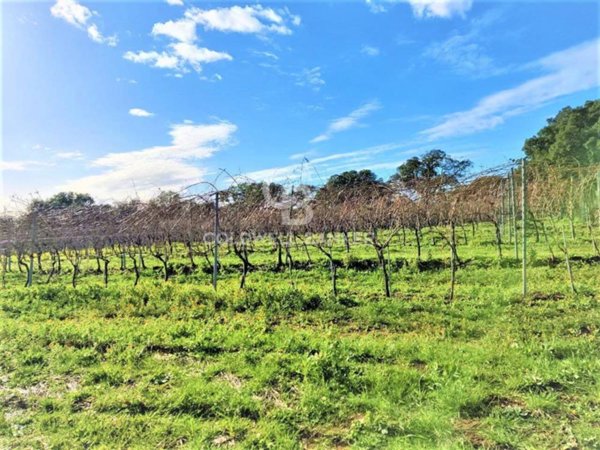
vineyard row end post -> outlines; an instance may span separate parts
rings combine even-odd
[[[524,157],[521,162],[522,188],[522,294],[524,298],[527,294],[527,237],[526,233],[527,229],[526,225],[527,219],[527,190],[526,167],[526,161]]]
[[[215,212],[214,235],[214,250],[213,273],[213,287],[216,292],[217,289],[218,267],[218,256],[219,234],[219,194],[218,190],[215,190]]]

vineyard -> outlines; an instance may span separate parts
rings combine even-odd
[[[514,261],[523,260],[523,294],[526,290],[527,242],[534,238],[533,254],[541,247],[550,254],[550,260],[564,259],[569,267],[569,244],[589,242],[588,257],[600,257],[600,168],[594,166],[572,169],[516,169],[508,165],[472,176],[460,183],[447,183],[442,179],[427,180],[411,185],[382,185],[367,189],[345,190],[310,198],[300,188],[295,195],[277,194],[276,199],[268,193],[260,200],[227,198],[227,193],[168,195],[146,202],[135,201],[114,205],[94,205],[78,208],[33,208],[18,217],[3,217],[1,223],[2,283],[15,269],[26,274],[25,286],[32,286],[34,271],[45,277],[37,283],[49,283],[69,266],[72,287],[76,287],[82,268],[95,261],[96,271],[108,286],[111,261],[117,258],[120,272],[132,272],[137,286],[150,256],[160,263],[163,279],[167,282],[172,275],[192,274],[199,268],[198,257],[213,268],[215,290],[222,252],[237,257],[241,275],[240,288],[245,288],[247,273],[256,268],[251,259],[270,240],[276,258],[275,270],[293,272],[298,264],[304,269],[312,263],[310,248],[326,259],[331,272],[332,294],[337,295],[337,270],[344,255],[350,254],[351,245],[370,246],[382,273],[385,296],[391,297],[389,264],[404,265],[408,257],[391,259],[390,252],[415,247],[412,257],[419,268],[432,262],[422,256],[426,235],[434,249],[448,248],[452,279],[461,262],[458,247],[469,242],[467,228],[475,237],[477,228],[492,226],[493,232],[490,240],[497,250],[497,262],[512,255]],[[584,228],[576,234],[576,225]],[[341,242],[345,251],[337,251]]]
[[[439,179],[315,194],[300,187],[287,192],[271,192],[268,185],[256,198],[237,198],[225,189],[197,192],[192,188],[146,201],[64,208],[31,207],[18,215],[4,216],[1,223],[2,285],[0,292],[0,407],[0,447],[17,448],[599,448],[600,324],[600,166],[549,168],[518,163],[494,168],[459,181]]]

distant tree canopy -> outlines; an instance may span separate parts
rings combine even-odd
[[[30,210],[66,208],[73,207],[84,207],[93,205],[95,202],[93,198],[88,194],[71,192],[61,192],[45,200],[37,199],[33,200],[29,206]]]
[[[266,201],[263,189],[263,183],[251,182],[246,182],[244,183],[238,183],[231,186],[226,190],[222,191],[220,195],[224,201],[228,201],[232,203],[241,204],[248,206],[256,206]],[[280,198],[284,191],[284,189],[282,185],[275,183],[270,183],[268,186],[268,191],[272,199],[276,200]]]
[[[344,200],[354,196],[368,192],[384,185],[383,181],[374,174],[371,170],[347,171],[331,176],[326,183],[317,194],[318,198],[328,197],[334,199]]]
[[[455,159],[449,156],[443,151],[438,149],[434,149],[419,157],[413,157],[409,159],[403,164],[398,167],[396,173],[390,177],[390,183],[399,183],[409,188],[415,188],[420,182],[433,182],[433,184],[445,186],[454,184],[460,180],[471,166],[472,162],[468,160],[461,160]]]
[[[526,140],[523,149],[526,155],[532,163],[560,165],[587,165],[600,163],[600,100],[586,101],[583,106],[575,108],[567,107],[562,109],[554,118],[548,119],[548,124],[534,136]]]

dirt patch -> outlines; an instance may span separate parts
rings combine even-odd
[[[466,441],[475,449],[500,450],[511,450],[515,447],[505,443],[498,443],[491,440],[484,436],[481,432],[481,423],[476,419],[460,419],[454,422],[454,428],[465,437]]]
[[[460,410],[461,417],[469,419],[479,418],[488,416],[494,408],[498,408],[521,407],[525,406],[523,402],[517,399],[501,396],[496,394],[492,394],[479,400],[468,402],[461,407]]]
[[[219,435],[212,440],[213,445],[221,447],[230,447],[235,445],[236,443],[235,438],[231,436],[225,435]]]
[[[288,408],[288,404],[282,399],[281,394],[278,390],[270,388],[263,392],[260,396],[256,396],[255,400],[261,401],[262,403],[272,407],[279,408],[279,409]]]
[[[574,255],[576,256],[570,256],[570,260],[573,262],[579,262],[591,265],[592,264],[599,264],[600,262],[600,256],[594,256],[588,257],[578,256]]]
[[[559,392],[565,390],[565,385],[558,381],[554,380],[537,380],[519,388],[520,391],[525,392],[537,393],[552,392]]]
[[[537,292],[533,292],[530,296],[530,303],[535,304],[533,303],[548,301],[557,301],[561,300],[565,298],[564,294],[558,292],[550,293]]]
[[[234,374],[227,372],[221,372],[217,377],[217,379],[224,382],[228,384],[232,387],[237,390],[241,389],[243,385],[243,380]]]
[[[414,359],[409,362],[409,364],[410,366],[416,369],[421,370],[425,370],[427,367],[427,362],[420,359]]]

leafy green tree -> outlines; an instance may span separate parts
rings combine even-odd
[[[317,198],[322,199],[326,198],[344,200],[368,193],[372,193],[384,185],[383,181],[377,177],[375,173],[366,169],[358,171],[355,170],[347,171],[331,176],[323,187],[317,193]]]
[[[263,189],[263,183],[251,182],[247,182],[245,183],[238,183],[231,186],[226,190],[221,193],[223,201],[226,201],[237,204],[242,204],[248,206],[256,206],[266,201]],[[276,200],[280,198],[284,191],[284,189],[282,185],[275,183],[270,183],[268,186],[268,191],[272,199]]]
[[[57,209],[75,207],[84,207],[93,205],[95,202],[93,198],[89,194],[70,192],[61,192],[45,200],[39,199],[33,200],[29,206],[30,210],[49,209]]]
[[[564,108],[553,118],[547,119],[547,125],[534,136],[526,140],[523,149],[529,160],[534,164],[567,165],[587,165],[600,163],[600,100],[586,101],[583,106],[575,108],[568,107]]]
[[[472,162],[468,160],[461,160],[455,159],[449,156],[443,151],[438,149],[434,149],[419,157],[412,157],[398,167],[396,173],[390,177],[390,183],[399,183],[410,188],[414,188],[422,182],[435,182],[436,185],[446,186],[454,184],[460,180],[471,166]]]

